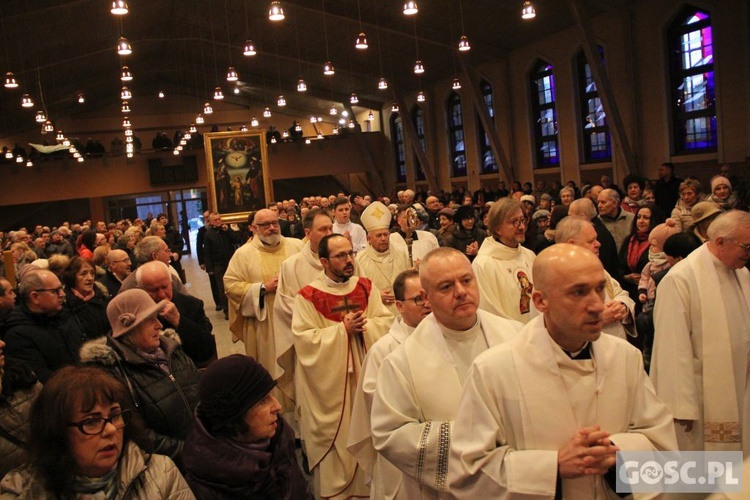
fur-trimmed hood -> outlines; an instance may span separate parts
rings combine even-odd
[[[135,353],[131,347],[116,339],[114,339],[108,334],[107,336],[86,342],[81,348],[80,353],[80,359],[81,363],[94,363],[109,367],[114,366],[119,358],[129,362],[137,363],[146,361]],[[181,345],[181,339],[174,329],[169,328],[162,331],[161,336],[162,348],[169,358],[177,347]]]

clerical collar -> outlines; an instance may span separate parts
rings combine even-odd
[[[455,341],[473,341],[482,330],[479,315],[476,315],[476,319],[473,325],[468,330],[454,330],[440,323],[437,324],[445,337]]]
[[[591,359],[591,354],[590,349],[591,343],[587,341],[584,346],[579,350],[575,352],[571,352],[564,349],[562,349],[569,358],[573,360],[587,360]]]
[[[520,245],[518,244],[514,247],[512,247],[504,243],[496,236],[492,236],[493,240],[507,248],[511,249],[512,250],[516,250],[518,249]]]

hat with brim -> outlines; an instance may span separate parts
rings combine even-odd
[[[702,201],[694,205],[691,210],[691,214],[693,218],[693,223],[696,224],[716,214],[721,213],[722,209],[719,205],[711,201]]]
[[[533,205],[537,204],[536,203],[535,197],[532,195],[522,195],[520,199],[521,202],[528,202],[532,204]]]
[[[148,293],[140,289],[130,289],[120,293],[113,298],[107,307],[107,315],[112,331],[111,335],[114,339],[120,337],[132,331],[145,321],[155,316],[165,308],[170,301],[165,300],[155,303]]]

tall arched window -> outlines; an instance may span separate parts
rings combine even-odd
[[[555,166],[559,165],[559,150],[557,134],[556,92],[552,65],[540,60],[534,67],[530,76],[532,104],[532,117],[534,129],[536,168]]]
[[[480,158],[480,172],[484,174],[498,172],[498,166],[492,151],[489,138],[479,118],[477,118],[477,127],[479,140]],[[480,83],[480,88],[490,117],[494,122],[494,107],[492,89],[492,85],[483,79]]]
[[[390,118],[391,134],[394,150],[396,182],[406,182],[406,170],[405,151],[403,135],[403,126],[402,119],[398,113],[392,113]]]
[[[467,176],[467,171],[464,134],[462,115],[461,98],[456,92],[452,92],[449,97],[447,103],[447,114],[451,169],[451,176],[456,177]]]
[[[416,131],[420,146],[423,152],[426,151],[425,132],[425,126],[424,111],[421,106],[415,105],[411,113],[412,121]],[[424,180],[426,177],[422,166],[415,153],[414,158],[416,180]]]
[[[612,160],[611,137],[604,110],[601,102],[596,84],[592,75],[591,68],[582,50],[577,57],[578,86],[581,118],[581,129],[583,145],[583,159],[585,163],[608,161]],[[599,53],[603,62],[603,49],[598,47]]]
[[[688,153],[717,151],[717,128],[715,98],[715,85],[711,19],[708,13],[688,6],[669,27],[670,92],[672,117],[673,148],[675,153]]]

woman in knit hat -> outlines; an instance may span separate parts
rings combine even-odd
[[[705,199],[708,201],[712,201],[720,206],[725,211],[726,211],[736,208],[737,202],[736,197],[732,191],[732,186],[730,181],[725,177],[719,175],[711,178],[711,194]]]
[[[476,220],[476,213],[471,206],[463,205],[455,211],[454,220],[455,225],[453,231],[443,239],[443,246],[455,248],[463,253],[472,261],[475,257],[482,243],[487,236],[487,232],[477,227]]]
[[[112,299],[107,308],[107,314],[112,330],[107,336],[85,343],[81,349],[81,362],[100,365],[122,381],[127,389],[129,397],[126,406],[139,412],[147,426],[145,438],[154,445],[150,451],[166,455],[178,461],[187,435],[193,421],[193,413],[198,401],[197,386],[200,375],[192,361],[183,350],[178,336],[174,330],[161,331],[162,326],[157,316],[169,303],[165,300],[155,304],[146,291],[139,289],[131,289],[120,293]]]
[[[309,487],[296,461],[293,431],[279,414],[281,406],[271,392],[276,384],[266,370],[251,357],[236,354],[215,361],[206,370],[199,384],[199,402],[193,427],[187,439],[183,459],[187,480],[197,498],[226,499],[246,498],[261,499],[307,499],[312,497]]]

